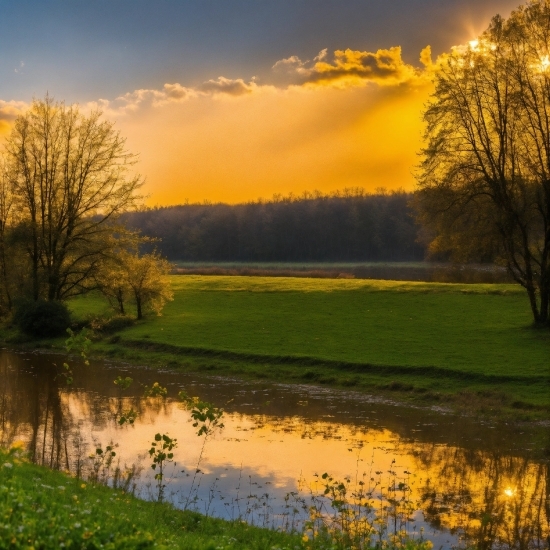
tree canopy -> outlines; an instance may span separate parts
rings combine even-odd
[[[131,171],[137,157],[126,150],[125,141],[110,122],[102,121],[100,112],[82,113],[76,105],[68,106],[47,96],[42,100],[34,100],[30,108],[16,119],[2,151],[0,182],[0,265],[2,272],[3,300],[10,302],[12,294],[27,294],[33,299],[61,300],[90,289],[95,283],[95,275],[104,260],[119,243],[125,231],[115,223],[121,214],[136,204],[141,178]]]
[[[520,7],[506,19],[496,16],[481,36],[464,47],[456,48],[439,63],[435,73],[435,91],[424,114],[426,125],[426,145],[418,174],[419,190],[416,202],[420,218],[434,233],[431,249],[450,249],[465,259],[484,251],[496,254],[507,267],[514,279],[526,289],[535,321],[542,324],[548,322],[550,287],[550,0],[539,0]]]

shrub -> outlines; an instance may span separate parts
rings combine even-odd
[[[115,333],[123,329],[131,326],[136,323],[134,317],[123,315],[116,315],[108,319],[100,318],[94,319],[89,323],[90,327],[95,331],[107,334]]]
[[[70,314],[66,305],[59,301],[48,301],[40,300],[38,301],[26,301],[22,302],[17,306],[14,317],[14,321],[20,330],[29,336],[40,338],[64,335],[70,324]]]

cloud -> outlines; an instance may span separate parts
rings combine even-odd
[[[272,67],[273,71],[284,72],[296,72],[309,71],[305,67],[308,61],[302,61],[298,56],[294,55],[287,58],[277,61]]]
[[[16,117],[24,112],[28,108],[28,104],[22,101],[8,101],[0,100],[0,134],[8,131]]]
[[[246,84],[243,79],[229,79],[221,76],[214,80],[212,79],[205,82],[200,86],[200,91],[207,93],[227,94],[233,96],[238,96],[252,93],[258,86],[253,82]]]
[[[155,107],[161,106],[168,103],[185,101],[190,97],[196,95],[195,90],[183,86],[177,83],[166,83],[161,90],[149,89],[139,89],[125,94],[117,98],[109,107],[123,111],[136,111],[140,106],[147,105]]]
[[[194,98],[227,96],[238,97],[276,88],[284,90],[292,86],[307,87],[323,86],[344,87],[363,86],[372,82],[385,86],[394,86],[406,83],[426,83],[426,76],[432,72],[434,65],[431,60],[431,51],[429,46],[421,52],[420,58],[423,68],[416,68],[404,62],[401,56],[401,48],[397,46],[389,49],[381,49],[375,52],[360,51],[348,49],[335,51],[330,60],[327,48],[320,51],[313,59],[304,61],[295,55],[279,60],[272,66],[274,77],[274,84],[257,84],[254,77],[248,82],[241,78],[233,79],[220,76],[216,79],[210,79],[195,87],[186,87],[177,82],[173,83],[165,83],[161,89],[138,89],[120,96],[114,100],[101,99],[87,104],[86,107],[99,109],[109,116],[118,116],[127,115],[137,111],[161,107],[169,104],[184,102]]]
[[[364,85],[370,82],[374,82],[380,85],[398,85],[404,83],[413,82],[423,78],[424,71],[404,62],[401,56],[401,47],[397,46],[387,49],[380,49],[375,52],[361,51],[348,49],[344,50],[336,50],[330,61],[327,49],[322,50],[311,62],[303,62],[296,55],[276,62],[273,66],[274,70],[279,71],[283,69],[297,77],[296,84],[307,85],[331,85],[339,87]],[[428,48],[422,51],[421,58],[422,63],[427,67],[429,58],[431,64],[431,52]]]
[[[433,66],[432,55],[431,46],[428,45],[421,51],[419,61],[427,68],[429,68]]]
[[[196,88],[186,87],[178,83],[165,83],[161,89],[140,89],[129,92],[113,100],[100,99],[86,104],[85,109],[98,109],[109,116],[115,116],[127,115],[143,109],[162,107],[169,104],[185,102],[192,98],[225,95],[236,97],[252,93],[260,88],[253,80],[247,84],[243,79],[229,79],[221,76],[216,79],[208,80]]]

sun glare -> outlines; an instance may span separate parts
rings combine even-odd
[[[515,495],[516,491],[516,490],[509,487],[504,490],[504,494],[509,497],[513,497]]]
[[[542,72],[546,72],[550,66],[550,59],[548,55],[547,55],[543,57],[542,57],[540,61],[539,70]]]

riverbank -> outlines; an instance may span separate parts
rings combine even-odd
[[[288,549],[305,548],[299,536],[254,527],[239,521],[230,522],[208,517],[192,512],[184,512],[169,505],[140,500],[130,494],[79,479],[26,462],[13,453],[9,454],[0,450],[0,546],[5,550],[27,548],[53,549],[66,548],[93,549],[170,549],[201,550],[226,549]]]
[[[187,371],[204,371],[223,375],[273,379],[278,381],[319,384],[384,395],[398,401],[458,408],[477,414],[507,416],[517,419],[549,418],[550,410],[550,330],[531,328],[528,302],[521,288],[515,285],[414,283],[410,282],[250,277],[172,276],[175,300],[167,305],[161,317],[151,317],[115,332],[97,330],[93,354],[136,364],[154,365]],[[90,323],[101,328],[101,320],[112,315],[103,297],[90,295],[72,302],[71,307],[80,324]],[[62,347],[62,340],[38,343],[28,341],[25,346]]]

